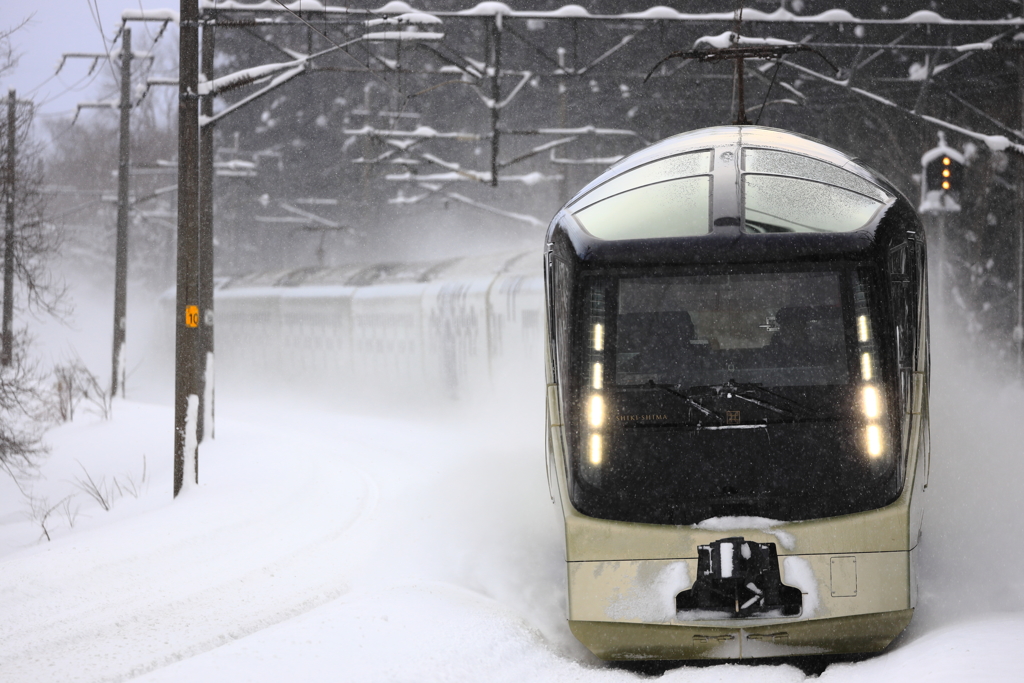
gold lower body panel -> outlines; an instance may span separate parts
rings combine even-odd
[[[888,646],[909,624],[914,609],[898,611],[809,620],[772,625],[730,628],[586,621],[569,621],[571,632],[594,654],[605,660],[741,659],[800,655],[866,653],[879,652]]]

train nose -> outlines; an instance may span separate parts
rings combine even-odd
[[[802,594],[800,589],[782,584],[775,544],[750,542],[741,537],[732,537],[718,540],[708,545],[698,546],[697,578],[692,588],[677,595],[676,606],[681,618],[687,618],[687,613],[701,619],[716,618],[786,617],[799,616],[802,611]]]

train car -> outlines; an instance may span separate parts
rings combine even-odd
[[[522,380],[524,368],[539,368],[543,354],[543,284],[540,253],[530,251],[456,257],[432,261],[367,263],[327,268],[308,268],[220,277],[215,291],[217,383],[229,391],[258,386],[358,401],[437,405],[486,393]],[[163,358],[173,357],[173,329],[160,330]],[[174,290],[163,296],[164,320],[173,320]]]
[[[556,214],[547,232],[545,262],[547,317],[547,461],[551,494],[564,518],[569,628],[598,657],[609,660],[754,658],[804,654],[863,653],[881,651],[909,624],[918,598],[915,567],[928,469],[928,329],[925,236],[914,208],[889,182],[857,160],[808,137],[758,126],[724,126],[677,135],[629,156],[587,185]]]

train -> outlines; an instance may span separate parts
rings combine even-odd
[[[518,382],[533,391],[542,384],[544,302],[540,251],[519,250],[418,261],[386,261],[219,276],[215,281],[216,378],[218,389],[241,394],[254,386],[294,395],[361,405],[405,405],[413,408],[457,406],[458,401],[484,395]],[[162,358],[173,359],[173,329],[157,330]],[[173,320],[174,290],[162,295],[163,320]],[[523,368],[536,368],[536,381],[523,373]]]
[[[889,181],[857,159],[805,135],[743,124],[705,128],[668,138],[622,159],[583,188],[554,216],[546,233],[544,253],[545,301],[546,447],[549,488],[564,523],[568,626],[581,643],[604,660],[732,659],[881,652],[908,626],[917,603],[917,562],[930,460],[928,416],[929,358],[926,240],[916,209]]]

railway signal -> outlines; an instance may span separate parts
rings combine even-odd
[[[919,208],[921,213],[954,213],[960,211],[959,198],[965,173],[965,159],[962,153],[947,145],[944,134],[940,132],[938,145],[924,153],[921,158],[922,170],[921,174],[922,182],[921,204]]]
[[[927,163],[924,168],[925,178],[928,190],[935,190],[958,194],[961,188],[963,173],[963,163],[951,154],[943,153]]]
[[[965,172],[965,159],[962,153],[946,144],[944,133],[938,132],[939,145],[926,151],[921,158],[921,201],[919,208],[926,231],[934,242],[934,257],[935,269],[933,275],[941,300],[946,301],[952,283],[947,272],[948,229],[947,219],[950,214],[959,213],[961,208],[959,201]]]

